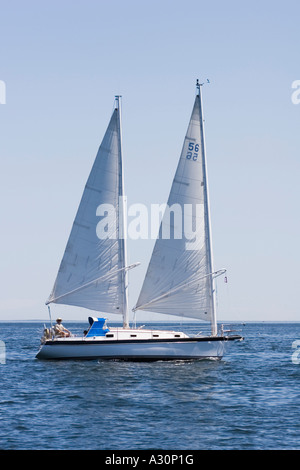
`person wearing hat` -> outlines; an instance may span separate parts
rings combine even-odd
[[[61,318],[57,318],[56,323],[54,327],[55,335],[61,337],[68,337],[71,335],[70,331],[65,328],[62,324],[62,320]]]

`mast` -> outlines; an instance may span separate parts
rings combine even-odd
[[[119,232],[120,242],[121,248],[119,254],[123,268],[124,303],[123,320],[123,328],[129,328],[129,321],[128,298],[128,280],[127,257],[126,228],[127,224],[126,219],[126,198],[124,195],[124,173],[123,168],[122,145],[122,134],[121,111],[121,96],[116,94],[115,99],[115,109],[118,110],[119,140],[120,169],[119,188],[119,205],[122,207],[119,207]]]
[[[210,281],[212,300],[212,307],[211,330],[212,336],[216,336],[217,334],[216,302],[216,295],[214,283],[214,276],[212,246],[211,228],[210,211],[208,184],[207,172],[206,163],[206,153],[205,140],[204,125],[203,112],[202,97],[201,88],[203,85],[203,83],[200,84],[197,78],[196,88],[196,92],[199,97],[200,105],[200,127],[201,143],[203,159],[202,160],[203,169],[204,187],[204,197],[205,201],[204,208],[204,215],[206,219],[206,226],[207,230],[206,237],[207,248],[209,261],[210,265]]]

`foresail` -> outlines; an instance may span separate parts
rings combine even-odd
[[[117,106],[114,111],[102,142],[100,146],[93,166],[84,190],[83,194],[64,253],[53,289],[47,303],[51,302],[83,307],[103,312],[123,314],[126,307],[125,278],[125,264],[124,241],[120,232],[122,228],[122,198],[123,194],[120,117],[119,110]],[[106,220],[108,214],[112,217]]]
[[[163,216],[159,232],[138,301],[134,310],[146,310],[166,314],[207,320],[211,321],[213,310],[212,277],[212,265],[209,238],[209,223],[207,203],[206,180],[202,126],[201,103],[199,94],[197,95],[187,131],[177,169],[171,189],[166,210]]]

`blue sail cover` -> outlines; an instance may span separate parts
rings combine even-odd
[[[104,318],[99,318],[89,317],[88,319],[91,326],[86,336],[86,337],[97,336],[105,336],[108,331],[109,333],[109,328],[106,327],[105,323],[106,319]]]

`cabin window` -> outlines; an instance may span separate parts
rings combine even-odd
[[[179,334],[175,334],[174,337],[180,337],[180,335]]]
[[[153,334],[153,337],[159,337],[159,335],[157,334]]]
[[[137,337],[137,335],[135,334],[131,334],[130,337]]]
[[[106,334],[106,337],[114,337],[114,334]]]

